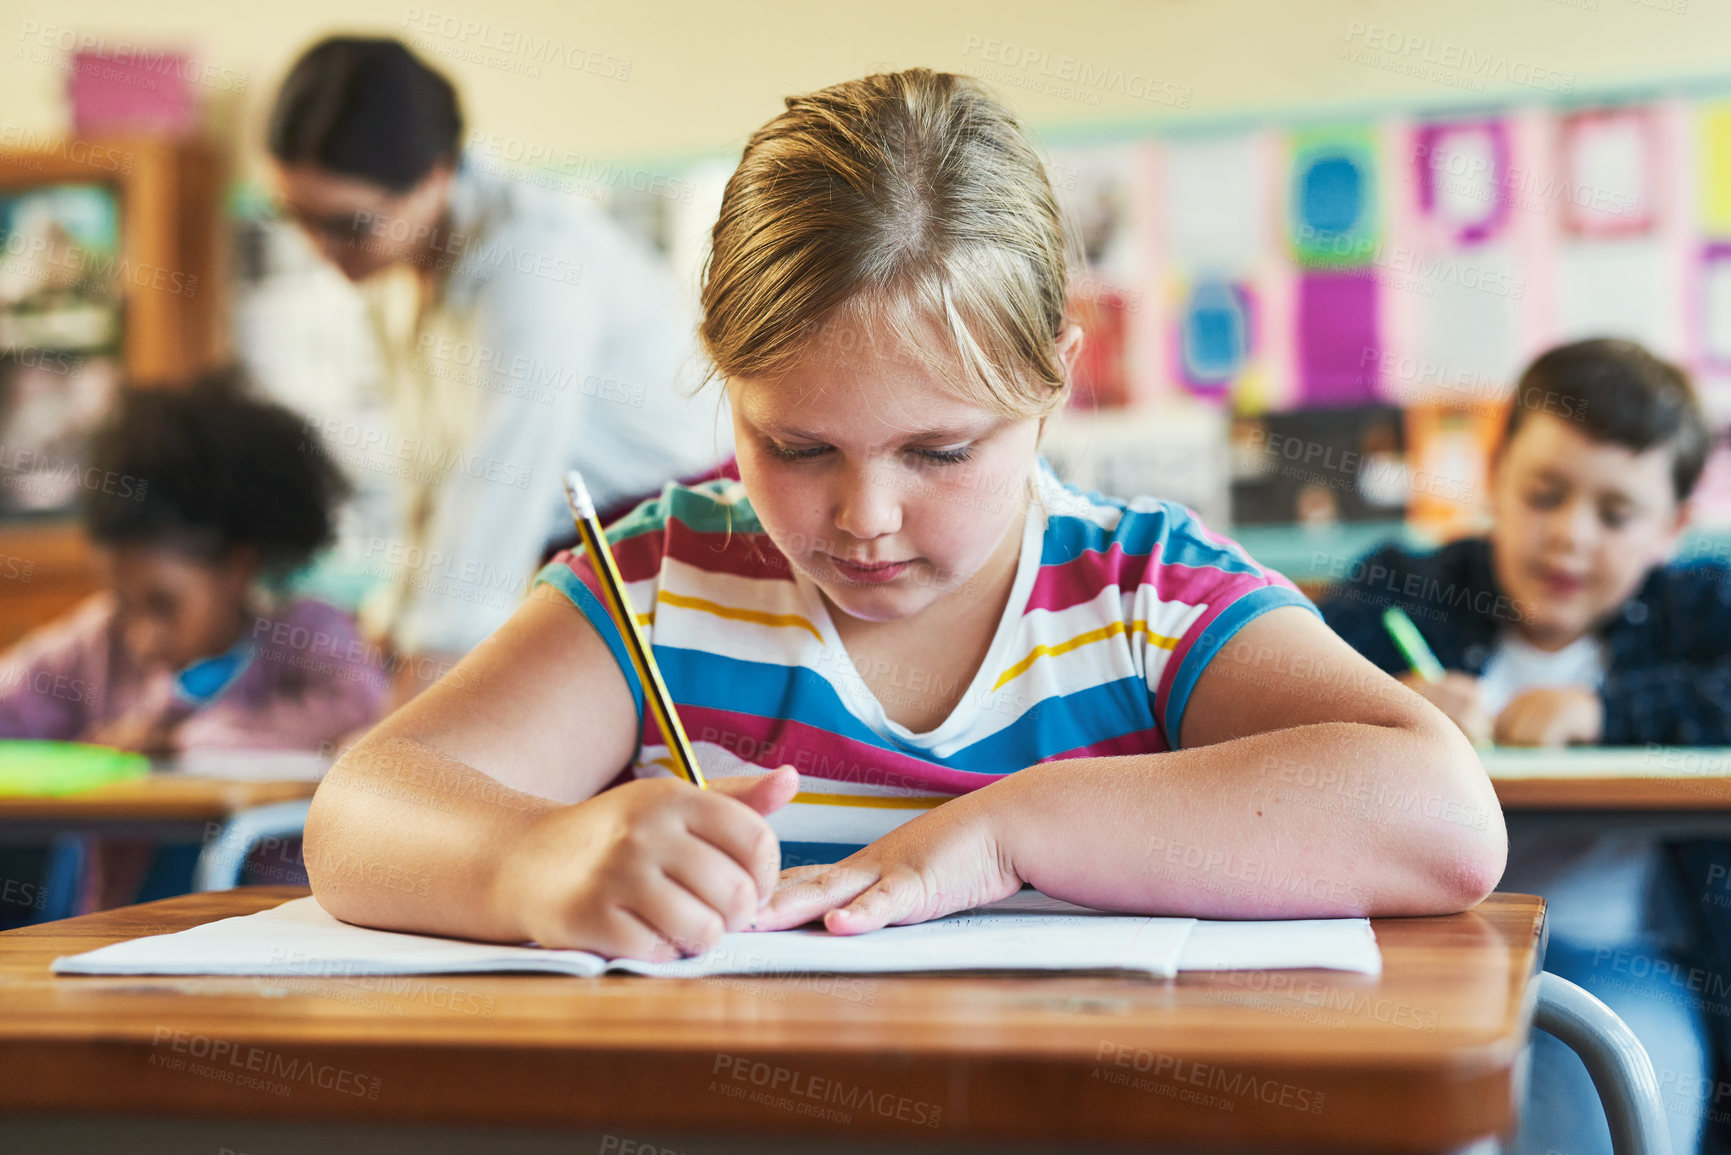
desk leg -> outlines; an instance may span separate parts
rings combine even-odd
[[[1671,1145],[1656,1078],[1649,1056],[1630,1028],[1600,1000],[1576,985],[1549,972],[1540,972],[1535,1026],[1557,1038],[1580,1056],[1601,1098],[1616,1155],[1671,1155]]]
[[[49,893],[42,909],[35,921],[52,921],[71,917],[79,913],[84,890],[89,860],[89,839],[77,834],[68,833],[56,837],[50,845],[50,851],[46,860],[43,883]]]

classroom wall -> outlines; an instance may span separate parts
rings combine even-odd
[[[1105,126],[1274,112],[1327,105],[1363,108],[1401,102],[1440,105],[1731,72],[1731,4],[1705,0],[1086,0],[1006,5],[1000,0],[878,0],[871,4],[724,2],[565,3],[554,0],[301,0],[291,5],[202,0],[146,5],[127,0],[13,0],[0,30],[9,47],[0,75],[0,145],[68,128],[62,47],[91,36],[106,46],[186,47],[193,54],[213,131],[247,145],[243,176],[260,176],[259,131],[270,95],[294,54],[315,36],[339,29],[405,35],[456,78],[465,96],[474,129],[514,137],[516,146],[607,157],[672,159],[736,149],[785,95],[872,70],[917,65],[969,71],[994,81],[1034,126],[1061,135]]]

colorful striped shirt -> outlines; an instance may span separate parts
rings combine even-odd
[[[1176,748],[1190,692],[1209,661],[1246,622],[1278,606],[1315,607],[1282,576],[1258,565],[1236,544],[1210,532],[1183,506],[1150,498],[1120,501],[1063,485],[1042,460],[1038,475],[1039,502],[1029,512],[1009,601],[983,662],[948,719],[920,734],[892,721],[843,647],[817,585],[791,566],[763,531],[738,480],[669,486],[607,530],[611,549],[705,775],[756,773],[787,763],[801,772],[801,792],[770,821],[782,843],[784,866],[837,860],[931,807],[1029,765],[1057,759],[1161,752]],[[549,563],[537,578],[566,595],[606,640],[636,700],[641,739],[628,772],[637,777],[671,775],[673,765],[586,556],[566,551]],[[900,679],[909,693],[932,692],[915,671]]]

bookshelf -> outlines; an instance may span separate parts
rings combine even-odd
[[[0,136],[0,600],[0,648],[78,602],[97,587],[96,557],[77,525],[74,507],[81,478],[77,444],[120,386],[167,386],[215,364],[225,356],[224,163],[219,149],[205,141],[151,137],[19,139],[22,133]]]

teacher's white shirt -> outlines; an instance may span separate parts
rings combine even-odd
[[[594,205],[520,177],[485,171],[465,159],[452,182],[449,235],[438,237],[430,259],[449,263],[448,275],[429,301],[414,270],[398,267],[363,285],[383,356],[393,414],[393,443],[382,448],[405,493],[404,541],[395,558],[394,603],[384,611],[399,652],[468,651],[505,620],[524,596],[546,543],[571,528],[560,485],[565,469],[580,469],[601,507],[657,492],[665,481],[703,471],[731,453],[731,425],[717,390],[691,396],[703,376],[695,350],[695,317],[660,261]]]

